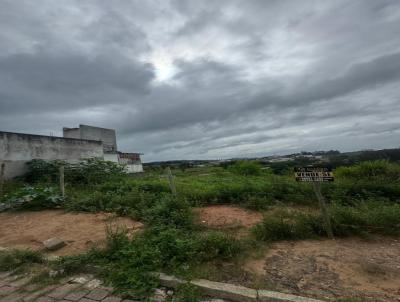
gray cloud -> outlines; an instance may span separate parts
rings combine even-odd
[[[396,1],[258,1],[148,1],[141,3],[121,1],[61,1],[42,0],[38,2],[3,0],[0,16],[0,130],[60,134],[61,126],[72,126],[82,123],[116,128],[119,135],[119,145],[126,150],[145,152],[145,160],[249,156],[317,149],[332,149],[353,150],[363,148],[395,147],[400,144],[397,127],[400,107],[400,4]]]

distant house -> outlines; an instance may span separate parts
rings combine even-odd
[[[284,162],[293,161],[294,159],[290,157],[274,157],[276,158],[272,158],[268,160],[271,163],[275,163]]]
[[[79,125],[79,128],[63,128],[63,137],[59,137],[29,134],[6,132],[0,131],[0,161],[5,164],[4,178],[9,179],[24,174],[27,170],[26,163],[34,159],[51,160],[63,160],[69,162],[78,162],[81,160],[91,158],[100,158],[124,165],[128,173],[142,172],[143,168],[140,157],[141,153],[122,153],[117,150],[116,134],[115,130],[85,125]]]

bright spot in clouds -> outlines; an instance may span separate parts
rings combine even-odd
[[[306,150],[327,149],[351,150],[400,147],[400,0],[326,0],[284,1],[246,0],[150,0],[146,1],[46,0],[6,0],[1,3],[0,18],[0,130],[5,131],[60,135],[63,126],[71,127],[86,124],[117,129],[119,148],[134,152],[143,152],[145,161],[154,160],[258,156]]]

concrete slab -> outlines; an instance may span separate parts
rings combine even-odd
[[[252,289],[241,286],[218,282],[211,281],[200,279],[191,281],[191,285],[192,284],[200,288],[201,292],[205,295],[210,296],[214,298],[227,299],[232,301],[245,302],[250,302],[257,301],[257,291],[254,289]]]

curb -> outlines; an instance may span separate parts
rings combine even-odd
[[[256,301],[267,302],[324,302],[320,300],[273,291],[263,290],[258,290],[232,284],[219,282],[216,282],[203,279],[196,279],[189,281],[184,280],[161,273],[153,273],[159,280],[161,286],[172,288],[176,288],[180,285],[188,282],[198,287],[203,294],[208,296],[212,296],[213,298],[226,299],[237,302],[252,302]]]
[[[282,293],[274,291],[262,290],[258,290],[241,286],[226,283],[211,281],[203,279],[195,279],[190,281],[184,280],[162,273],[155,272],[151,274],[159,279],[160,285],[168,288],[172,288],[176,289],[181,284],[189,283],[199,288],[204,295],[213,297],[214,298],[230,300],[236,302],[253,302],[257,301],[264,302],[323,302],[325,301],[295,295]],[[59,256],[49,255],[44,255],[45,260],[50,261],[56,260],[60,258]],[[12,249],[0,246],[0,251],[7,251]]]

